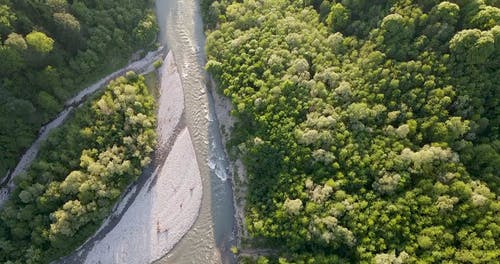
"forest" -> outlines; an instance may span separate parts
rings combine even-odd
[[[52,119],[62,108],[66,100],[86,85],[94,82],[102,76],[126,64],[132,53],[139,49],[150,48],[154,45],[158,29],[155,15],[151,8],[154,1],[148,0],[0,0],[0,180],[12,170],[22,153],[35,139],[40,127]]]
[[[217,83],[217,90],[233,102],[232,114],[237,120],[228,149],[231,156],[241,158],[247,170],[246,227],[251,237],[244,240],[243,246],[272,249],[272,254],[255,259],[240,258],[243,263],[498,263],[500,252],[500,2],[496,0],[300,0],[201,0],[207,35],[207,69]]]
[[[142,169],[152,161],[150,157],[156,143],[156,108],[154,98],[150,95],[143,76],[139,76],[133,72],[129,72],[124,76],[120,77],[110,83],[103,93],[71,113],[70,120],[55,130],[43,144],[35,161],[28,171],[16,178],[17,185],[9,200],[0,211],[0,263],[47,263],[70,252],[80,245],[95,232],[125,189],[130,184],[142,173]]]

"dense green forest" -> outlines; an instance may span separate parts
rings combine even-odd
[[[29,263],[47,263],[51,260],[69,253],[84,242],[100,225],[126,187],[140,175],[144,166],[148,165],[156,140],[155,130],[156,124],[154,99],[149,93],[143,77],[129,71],[125,77],[120,77],[108,85],[105,92],[72,113],[69,121],[55,130],[43,144],[35,161],[26,174],[19,175],[16,179],[17,185],[9,200],[0,211],[0,262]]]
[[[242,158],[248,171],[246,225],[254,246],[274,248],[275,254],[257,259],[260,263],[497,263],[500,258],[500,107],[500,2],[495,0],[336,0],[262,0],[222,1],[202,0],[202,9],[207,30],[207,69],[217,82],[219,91],[230,98],[234,106],[232,113],[238,121],[232,133],[230,153]]]
[[[4,177],[8,171],[13,169],[19,157],[35,138],[40,126],[50,120],[62,107],[66,99],[89,83],[94,82],[105,73],[110,72],[125,64],[135,50],[153,46],[158,30],[154,13],[150,10],[153,0],[0,0],[0,179]]]

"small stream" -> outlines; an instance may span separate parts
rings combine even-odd
[[[233,196],[228,169],[228,162],[223,146],[212,95],[206,86],[208,78],[204,68],[206,62],[204,49],[205,45],[205,38],[198,0],[156,0],[156,7],[160,30],[160,41],[168,49],[173,51],[184,90],[186,107],[185,111],[187,124],[192,137],[203,182],[203,198],[199,216],[193,227],[168,255],[157,262],[178,264],[191,263],[237,263],[229,248],[235,244],[236,230],[234,216]]]

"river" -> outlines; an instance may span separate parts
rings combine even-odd
[[[185,93],[186,115],[186,122],[192,137],[203,182],[203,197],[199,216],[193,227],[168,255],[158,261],[158,263],[173,263],[177,264],[192,263],[232,263],[236,262],[229,249],[235,242],[235,230],[234,211],[231,184],[227,171],[228,165],[227,158],[224,151],[217,119],[215,114],[214,101],[210,92],[207,88],[207,75],[204,69],[206,55],[204,51],[205,39],[199,4],[197,0],[156,0],[157,15],[160,28],[160,41],[168,49],[173,51]]]

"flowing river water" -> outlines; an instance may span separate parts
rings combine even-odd
[[[212,95],[207,87],[208,77],[204,69],[206,55],[204,51],[205,39],[198,0],[156,0],[156,7],[160,31],[160,41],[167,49],[172,50],[180,73],[185,96],[185,114],[188,128],[191,134],[203,182],[203,197],[199,216],[193,227],[168,255],[158,261],[158,263],[173,263],[177,264],[192,263],[235,263],[235,260],[229,249],[235,242],[235,228],[233,200],[230,178],[228,180],[228,163],[222,143],[218,122],[215,114],[214,101]]]

